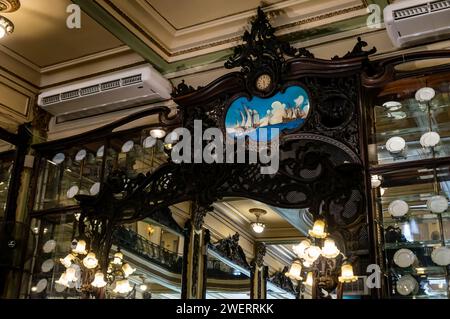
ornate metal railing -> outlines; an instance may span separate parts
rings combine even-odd
[[[148,240],[135,232],[121,226],[113,235],[113,243],[119,247],[125,249],[161,266],[177,273],[181,273],[182,267],[182,256],[175,252],[166,249]]]

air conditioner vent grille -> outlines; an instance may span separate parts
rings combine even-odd
[[[100,86],[98,85],[95,85],[91,86],[83,88],[80,89],[80,95],[83,96],[93,94],[100,92]]]
[[[393,12],[394,16],[394,19],[397,20],[408,18],[415,16],[426,14],[429,12],[428,5],[429,4],[424,4],[424,5],[396,10]]]
[[[104,91],[113,89],[118,88],[120,87],[121,83],[119,79],[117,80],[116,80],[105,82],[101,84],[101,90]]]
[[[60,100],[60,94],[56,94],[51,96],[45,97],[42,99],[42,103],[45,105],[47,105],[59,102]]]
[[[441,1],[438,1],[430,3],[430,10],[433,12],[448,9],[450,9],[450,0],[445,0]]]
[[[131,76],[124,78],[122,78],[122,85],[125,86],[134,84],[143,82],[142,81],[142,74],[139,74]]]
[[[74,90],[70,91],[61,93],[61,100],[67,100],[72,99],[78,97],[79,97],[79,90]]]

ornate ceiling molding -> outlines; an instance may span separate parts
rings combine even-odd
[[[20,1],[18,0],[0,0],[0,12],[3,13],[8,13],[16,11],[20,8]]]

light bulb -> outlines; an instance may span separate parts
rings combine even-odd
[[[116,265],[122,265],[123,255],[120,251],[119,251],[114,254],[114,258],[112,263]]]
[[[311,230],[309,230],[309,235],[315,238],[325,238],[327,235],[327,233],[325,233],[325,229],[326,225],[325,221],[321,219],[319,219],[314,222],[313,229]]]
[[[142,291],[146,291],[148,288],[149,287],[145,284],[141,284],[139,287],[140,290]]]
[[[55,281],[56,283],[62,285],[66,287],[70,287],[69,286],[67,278],[66,272],[63,272],[60,277],[57,281]]]
[[[137,270],[133,268],[127,263],[125,263],[122,267],[122,269],[124,273],[125,277],[127,277],[134,273]]]
[[[70,267],[66,269],[66,278],[67,282],[72,282],[77,280],[76,275],[76,269],[72,267]]]
[[[167,134],[166,133],[163,129],[153,129],[150,131],[150,135],[154,138],[158,139],[165,138],[163,137]]]
[[[321,253],[321,251],[320,247],[316,246],[309,246],[305,251],[305,259],[307,262],[312,264],[313,263],[318,259]]]
[[[266,225],[264,223],[258,222],[255,222],[251,223],[251,226],[254,232],[257,233],[262,233],[264,230]]]
[[[0,26],[0,39],[4,37],[6,35],[6,31],[4,27],[3,29],[3,26]]]
[[[324,241],[324,245],[321,251],[322,256],[323,256],[326,258],[334,258],[338,256],[340,252],[335,243],[333,239],[329,239],[329,238]]]
[[[71,254],[68,254],[64,259],[60,259],[60,262],[67,268],[69,268],[72,264],[72,262],[75,258],[76,257]]]
[[[356,276],[354,276],[353,268],[351,264],[343,264],[341,268],[341,276],[338,277],[339,282],[346,283],[353,282],[357,280],[359,278]]]
[[[105,286],[106,286],[107,282],[104,279],[104,274],[101,272],[97,272],[95,275],[93,282],[90,284],[94,287],[101,288]]]
[[[95,253],[91,252],[83,259],[83,264],[86,268],[91,269],[97,267],[98,263],[98,261],[96,257]]]
[[[302,267],[300,261],[296,260],[291,264],[291,265],[288,272],[285,275],[290,278],[294,280],[300,280],[302,279],[301,274]]]
[[[380,176],[376,175],[372,175],[371,178],[371,187],[374,188],[378,188],[381,184],[381,180]]]
[[[113,290],[115,293],[119,293],[122,294],[130,292],[133,288],[130,285],[128,280],[126,279],[122,280],[117,281],[115,289]]]
[[[311,241],[307,239],[302,241],[298,244],[293,246],[293,250],[295,254],[296,253],[299,258],[304,258],[306,248],[310,247],[311,245]]]
[[[83,240],[79,240],[76,245],[75,249],[71,250],[74,252],[72,253],[80,254],[84,255],[87,254],[86,247],[86,242]]]

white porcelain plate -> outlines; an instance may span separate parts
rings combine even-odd
[[[406,144],[405,140],[403,138],[396,136],[395,137],[391,137],[386,143],[386,148],[389,152],[394,153],[398,153],[402,151],[405,148]]]
[[[103,157],[104,155],[104,146],[101,146],[97,151],[96,156],[99,157]]]
[[[425,87],[418,90],[415,95],[415,99],[419,102],[427,102],[431,100],[435,97],[435,90],[429,87]]]
[[[77,161],[81,161],[85,158],[87,154],[86,150],[82,149],[83,150],[78,151],[75,157],[76,162]]]
[[[407,114],[405,112],[401,111],[396,111],[394,112],[388,112],[388,116],[396,120],[398,120],[406,118]]]
[[[148,137],[144,139],[143,143],[143,147],[145,148],[149,148],[153,147],[156,143],[157,140],[151,136],[148,136]]]
[[[56,241],[52,239],[53,240],[48,240],[43,246],[43,250],[45,253],[49,253],[51,252],[55,249],[56,245]]]
[[[433,147],[437,145],[440,141],[440,136],[438,133],[434,132],[427,132],[422,135],[420,139],[420,144],[424,147]]]
[[[400,102],[394,101],[388,101],[383,104],[383,107],[390,111],[395,111],[400,109],[401,107],[402,109],[402,104]]]
[[[90,189],[90,194],[93,195],[93,196],[98,194],[100,190],[100,184],[101,183],[97,182],[93,184]]]
[[[409,295],[415,291],[417,291],[418,285],[417,280],[416,282],[415,278],[410,275],[405,275],[398,280],[396,285],[396,289],[399,294],[405,296]]]
[[[436,264],[440,266],[448,266],[450,263],[450,249],[447,247],[439,247],[434,249],[431,255],[432,261]]]
[[[401,200],[394,200],[389,204],[388,211],[393,217],[401,217],[407,214],[409,210],[409,206],[405,201]]]
[[[53,157],[52,162],[58,165],[62,163],[65,159],[65,157],[64,153],[58,153]]]
[[[68,191],[67,192],[67,198],[71,199],[75,197],[78,193],[79,191],[79,187],[75,185],[71,187],[70,187]]]
[[[394,255],[393,259],[395,264],[402,268],[406,268],[412,265],[415,261],[416,257],[412,251],[408,249],[399,249]]]
[[[48,259],[42,263],[41,268],[42,272],[46,273],[52,270],[54,266],[54,261],[52,259]]]
[[[47,287],[47,283],[48,283],[47,279],[42,279],[37,283],[36,287],[36,289],[37,287],[36,292],[40,293],[41,292]]]
[[[134,146],[134,142],[132,140],[128,140],[130,141],[125,142],[122,147],[121,149],[122,153],[127,153],[131,151]]]
[[[448,208],[448,201],[446,197],[444,196],[439,195],[437,196],[433,196],[429,199],[427,201],[427,207],[431,212],[436,213],[441,213],[445,212]]]

